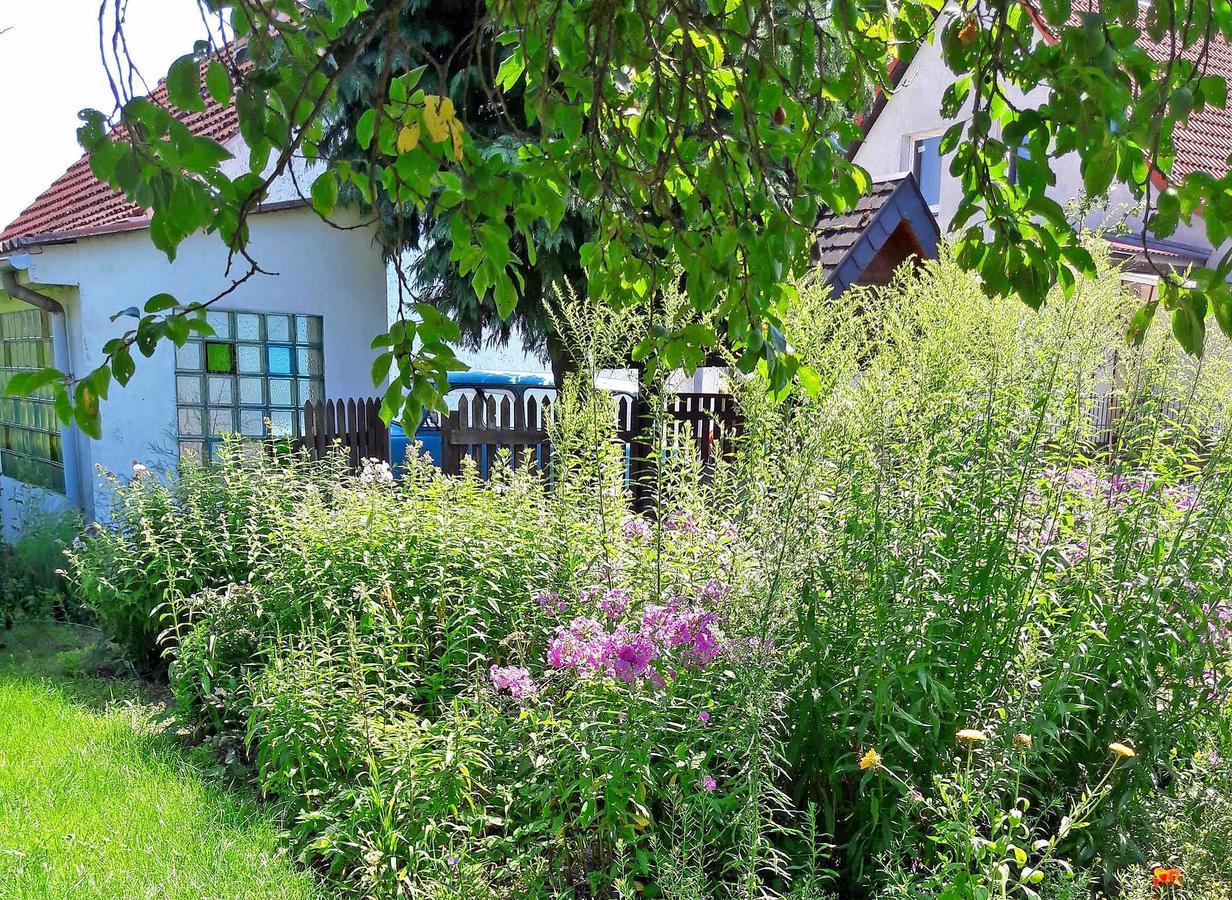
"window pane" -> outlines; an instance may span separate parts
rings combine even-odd
[[[237,339],[243,341],[261,341],[260,316],[256,314],[244,313],[237,313],[235,319]]]
[[[191,341],[176,349],[176,365],[178,369],[186,371],[199,371],[202,367],[202,353],[203,347],[200,342]]]
[[[269,401],[271,406],[291,407],[295,406],[291,380],[271,379],[268,381]]]
[[[321,318],[316,316],[302,316],[296,316],[296,342],[303,344],[312,344],[319,345],[322,340]]]
[[[202,389],[201,378],[193,376],[177,376],[177,402],[184,404],[201,404],[203,394]]]
[[[941,179],[941,161],[939,151],[941,136],[935,136],[920,139],[915,142],[913,171],[925,201],[931,206],[939,204]]]
[[[210,342],[206,345],[207,371],[214,373],[231,373],[235,371],[235,356],[234,345],[228,343]]]
[[[300,347],[296,349],[297,359],[297,373],[302,376],[307,375],[319,376],[323,374],[322,353],[319,348]]]
[[[237,349],[237,369],[238,373],[260,374],[262,370],[261,361],[262,355],[260,346],[255,344],[238,344]]]
[[[316,403],[322,401],[324,397],[323,382],[315,379],[300,379],[298,383],[299,392],[297,405],[301,406],[306,402]]]
[[[208,402],[210,406],[228,406],[234,404],[234,379],[227,377],[209,377],[208,382]]]
[[[202,409],[191,407],[183,407],[178,410],[179,430],[180,435],[197,436],[202,434]]]
[[[325,397],[322,344],[322,317],[316,316],[236,312],[213,312],[206,317],[218,336],[196,341],[177,352],[177,407],[181,454],[184,459],[201,458],[207,462],[217,459],[223,435],[238,433],[248,438],[259,438],[270,433],[290,438],[303,433],[297,407],[306,400],[321,401]],[[41,351],[35,344],[21,351],[36,358]]]
[[[289,316],[281,315],[266,315],[266,339],[271,342],[290,342],[292,338],[291,321]]]
[[[293,371],[292,366],[292,352],[290,346],[270,345],[267,349],[267,372],[272,375],[291,375]]]
[[[262,378],[246,378],[240,377],[239,382],[239,403],[247,405],[263,405],[265,402]]]
[[[213,329],[213,337],[228,340],[233,338],[231,323],[231,314],[226,312],[212,311],[206,312],[206,321]]]
[[[293,436],[293,419],[294,413],[290,410],[272,410],[270,416],[272,430],[272,434],[276,436],[283,437]]]
[[[259,409],[240,409],[240,433],[249,437],[260,437],[265,434],[264,417],[264,411]]]
[[[235,409],[210,409],[209,414],[209,434],[219,436],[236,432]]]
[[[51,400],[53,392],[49,386],[35,390],[30,396],[0,399],[0,474],[28,484],[63,493],[64,483],[60,429]],[[0,314],[0,390],[4,389],[17,374],[55,364],[50,339],[50,316],[38,309],[23,309]]]

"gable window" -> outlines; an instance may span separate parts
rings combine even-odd
[[[322,320],[319,316],[210,311],[206,317],[215,334],[194,337],[176,351],[176,387],[180,458],[213,459],[224,434],[236,434],[256,438],[268,436],[295,438],[301,436],[303,404],[324,399]]]
[[[44,387],[25,397],[0,397],[0,474],[19,481],[60,493],[65,493],[65,486],[60,427],[54,409],[51,387]],[[39,309],[24,308],[14,311],[0,313],[0,396],[16,374],[54,365],[49,314]]]
[[[941,181],[941,158],[939,149],[941,140],[941,135],[917,138],[913,143],[912,152],[912,170],[926,203],[931,207],[939,206]]]

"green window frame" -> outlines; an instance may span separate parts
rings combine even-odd
[[[242,311],[210,311],[205,315],[215,334],[207,336],[195,335],[175,352],[179,458],[206,461],[216,458],[217,449],[226,433],[254,438],[273,437],[296,438],[302,436],[304,403],[324,400],[323,320],[320,316]]]
[[[66,493],[60,425],[55,412],[52,389],[49,385],[25,397],[0,396],[0,474],[18,481],[62,494]],[[54,365],[50,315],[46,312],[32,307],[0,313],[0,395],[4,394],[10,380],[17,374]]]

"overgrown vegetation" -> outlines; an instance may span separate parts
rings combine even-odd
[[[184,723],[279,802],[293,848],[354,896],[1078,897],[1097,889],[1139,891],[1155,863],[1191,867],[1202,890],[1227,890],[1232,864],[1202,812],[1227,796],[1209,761],[1227,752],[1229,491],[1229,350],[1212,345],[1199,365],[1156,332],[1135,352],[1118,342],[1134,304],[1109,271],[1035,314],[1013,301],[995,302],[946,258],[881,289],[834,298],[806,282],[791,313],[800,356],[825,377],[817,398],[776,403],[760,378],[734,380],[747,423],[736,453],[704,473],[690,453],[666,452],[652,488],[657,518],[633,511],[607,397],[576,382],[557,401],[553,479],[500,468],[489,483],[446,477],[416,458],[398,482],[379,464],[350,475],[337,464],[276,460],[232,445],[219,467],[117,481],[115,522],[71,552],[72,579],[91,609],[142,665],[166,669]],[[635,340],[638,330],[606,311],[587,330],[576,307],[559,330]],[[1092,422],[1091,394],[1110,390],[1117,413],[1114,441]],[[582,369],[621,350],[587,345]],[[666,308],[687,319],[688,304],[670,298]]]
[[[0,540],[0,627],[11,628],[15,620],[22,617],[52,617],[62,620],[74,618],[81,612],[59,574],[65,564],[64,552],[81,531],[81,522],[77,515],[39,512],[29,515],[22,524],[21,533],[11,545]]]

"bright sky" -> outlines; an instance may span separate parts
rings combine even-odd
[[[4,86],[0,113],[0,227],[9,222],[82,154],[76,141],[77,113],[84,108],[94,107],[109,112],[113,105],[107,79],[99,58],[98,13],[100,0],[0,0],[0,29],[11,29],[0,35],[0,85]],[[127,35],[130,52],[151,88],[177,56],[192,50],[193,42],[205,35],[195,0],[128,0]]]

